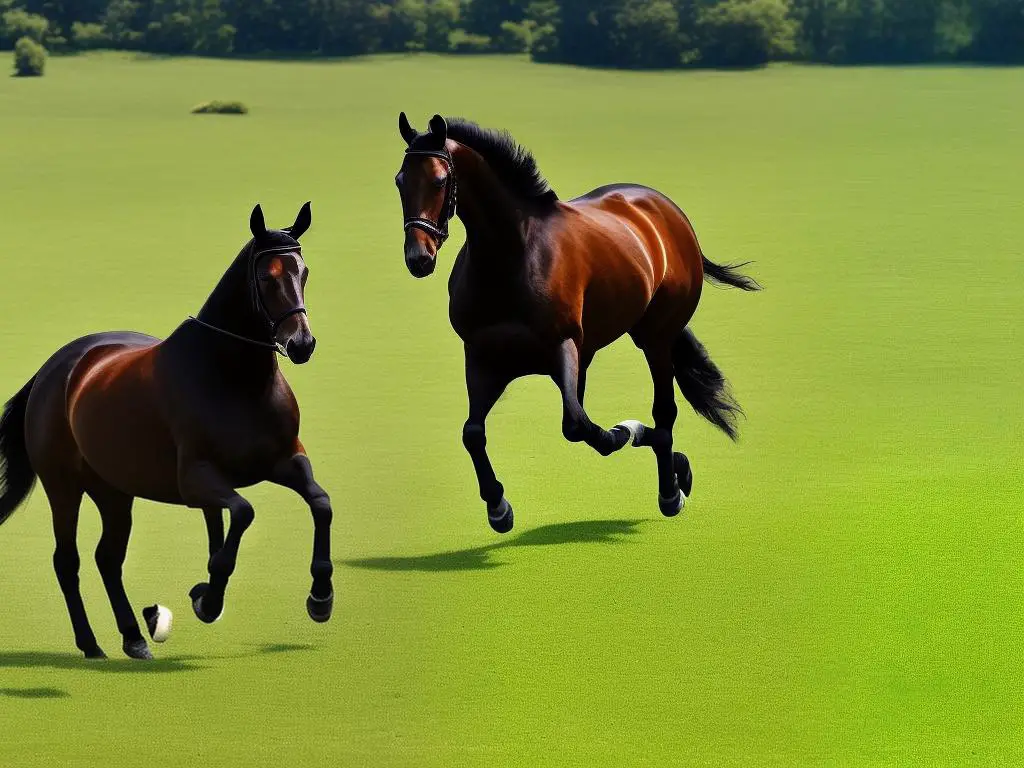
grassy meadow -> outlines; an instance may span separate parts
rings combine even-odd
[[[621,73],[536,65],[514,58],[393,57],[314,63],[141,59],[108,54],[51,59],[43,79],[0,78],[0,401],[14,393],[61,344],[87,332],[124,327],[163,336],[199,306],[246,239],[249,210],[259,200],[272,227],[290,224],[301,202],[313,200],[313,227],[303,241],[311,274],[306,295],[318,350],[309,366],[287,369],[303,409],[302,437],[335,504],[336,614],[329,625],[313,625],[304,611],[313,523],[298,497],[268,486],[246,492],[256,509],[219,624],[201,625],[188,607],[187,590],[205,575],[205,533],[200,513],[139,501],[124,579],[136,610],[157,600],[176,610],[175,633],[150,664],[127,661],[91,554],[99,533],[97,512],[85,503],[80,534],[84,599],[108,662],[80,661],[50,561],[53,539],[41,491],[0,530],[0,766],[133,766],[154,760],[188,766],[554,766],[715,764],[1012,764],[1024,761],[1024,452],[1024,255],[1024,69],[776,67],[749,73]],[[607,459],[561,439],[558,392],[543,379],[515,383],[489,419],[489,453],[516,511],[516,530],[502,538],[490,531],[460,435],[466,409],[460,344],[447,322],[446,274],[463,236],[459,223],[432,279],[416,282],[403,265],[401,214],[393,179],[403,156],[395,119],[403,108],[418,127],[437,111],[508,129],[530,149],[563,199],[610,181],[639,181],[668,192],[691,216],[707,255],[718,262],[752,260],[763,294],[707,289],[692,327],[731,380],[748,417],[735,446],[682,406],[675,439],[694,464],[695,493],[678,519],[660,517],[653,455],[633,449]],[[624,340],[599,357],[589,379],[588,410],[600,424],[650,416],[651,385],[642,356]],[[252,110],[246,117],[189,115],[205,99],[241,99]]]

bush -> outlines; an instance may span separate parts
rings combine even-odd
[[[763,65],[775,56],[791,54],[795,49],[796,24],[789,16],[789,7],[785,0],[726,0],[719,4],[702,10],[698,16],[698,40],[702,63],[711,66],[734,67],[751,67]]]
[[[71,29],[72,47],[79,50],[93,50],[108,47],[111,42],[103,26],[97,23],[88,23],[74,22]]]
[[[248,109],[243,103],[236,101],[226,101],[214,100],[201,103],[192,109],[192,114],[228,114],[243,115],[248,113]]]
[[[481,35],[468,33],[461,29],[456,29],[449,36],[449,46],[451,51],[455,53],[470,54],[475,54],[488,52],[491,48],[491,38],[485,35]]]
[[[28,37],[22,37],[16,42],[14,52],[14,63],[15,71],[18,76],[42,76],[44,71],[46,58],[46,50],[40,43]]]

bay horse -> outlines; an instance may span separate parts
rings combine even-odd
[[[94,556],[129,658],[152,659],[125,591],[121,575],[131,529],[134,497],[203,509],[209,540],[208,580],[189,591],[195,614],[206,624],[217,620],[222,613],[226,587],[235,565],[242,535],[254,520],[253,506],[235,490],[266,480],[295,490],[311,508],[315,531],[307,612],[316,622],[328,621],[333,605],[330,531],[332,512],[329,497],[314,479],[311,464],[298,437],[300,409],[276,361],[279,352],[298,365],[309,361],[315,346],[303,298],[308,273],[298,240],[311,224],[310,204],[305,203],[291,227],[268,231],[260,205],[250,213],[251,236],[197,314],[184,321],[164,340],[133,332],[104,332],[80,338],[59,349],[8,403],[0,417],[0,524],[27,498],[38,476],[51,506],[56,546],[52,562],[67,605],[77,646],[87,658],[105,658],[88,620],[79,589],[78,518],[82,494],[88,494],[99,509],[103,530]],[[224,534],[223,508],[230,512],[228,532]],[[151,616],[144,616],[152,635]]]
[[[469,414],[461,436],[476,473],[491,529],[504,534],[514,526],[513,512],[486,452],[485,419],[511,380],[527,375],[549,375],[560,390],[563,404],[562,433],[571,442],[584,442],[605,457],[629,443],[652,448],[657,460],[660,510],[667,518],[678,514],[692,489],[692,472],[686,455],[673,451],[672,431],[677,414],[673,378],[692,407],[735,441],[737,415],[742,413],[724,378],[687,325],[697,309],[704,279],[750,291],[761,287],[738,270],[746,265],[717,265],[704,257],[689,219],[666,195],[637,184],[610,184],[563,203],[540,173],[533,156],[506,133],[485,129],[465,119],[433,116],[425,133],[413,129],[404,112],[399,115],[399,132],[407,147],[396,181],[404,213],[404,260],[413,277],[422,278],[434,272],[438,252],[448,236],[448,221],[457,214],[466,228],[466,241],[458,254],[448,282],[450,323],[464,343]],[[626,333],[646,356],[654,386],[653,427],[626,420],[607,431],[591,421],[583,407],[587,370],[597,352]]]

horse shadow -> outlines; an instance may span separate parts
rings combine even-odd
[[[259,645],[252,649],[238,653],[207,656],[189,655],[172,656],[143,661],[128,659],[84,659],[79,653],[70,653],[31,651],[0,652],[0,669],[45,669],[92,672],[107,674],[162,674],[202,670],[208,666],[202,662],[248,658],[262,655],[314,651],[316,646],[302,644],[275,643]],[[35,688],[29,689],[0,688],[0,695],[18,698],[59,698],[69,694],[58,689]]]
[[[494,558],[495,553],[505,549],[581,544],[617,545],[625,542],[628,536],[636,535],[640,526],[645,520],[594,520],[552,524],[528,530],[491,544],[459,550],[424,555],[368,558],[353,559],[345,561],[347,565],[358,568],[389,571],[439,572],[489,570],[504,566],[505,562]]]
[[[0,696],[23,699],[45,699],[66,698],[71,697],[69,693],[62,689],[50,687],[38,687],[34,688],[0,688]]]

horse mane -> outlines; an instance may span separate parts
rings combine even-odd
[[[500,178],[516,193],[529,201],[545,206],[551,206],[558,200],[558,196],[541,173],[531,152],[516,142],[508,132],[484,128],[473,122],[459,117],[446,118],[448,138],[461,143],[479,153]]]

